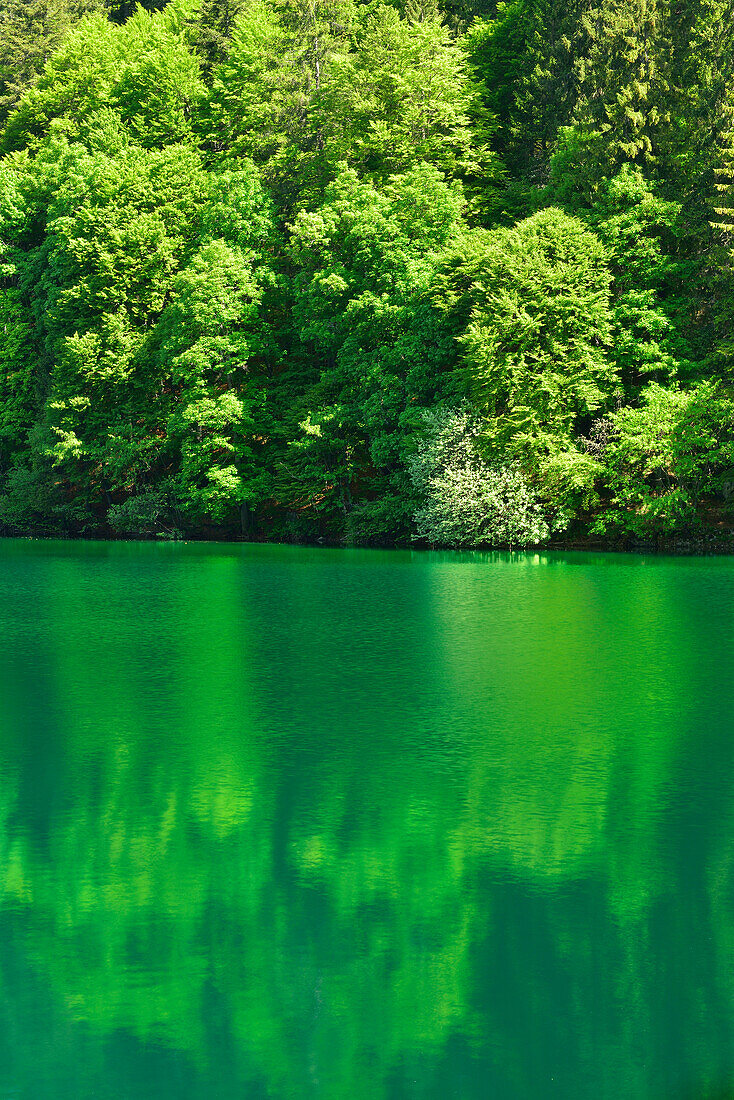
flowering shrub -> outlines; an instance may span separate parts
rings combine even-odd
[[[418,449],[410,460],[410,477],[422,501],[414,515],[418,537],[434,543],[453,547],[487,545],[530,545],[544,541],[550,533],[536,495],[517,464],[491,465],[483,458],[477,446],[481,428],[469,409],[437,409],[424,412],[424,432]]]

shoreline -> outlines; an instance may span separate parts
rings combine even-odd
[[[700,556],[734,556],[734,533],[728,538],[697,536],[644,540],[623,540],[575,539],[528,545],[507,544],[467,546],[450,546],[420,542],[362,543],[326,538],[299,540],[220,534],[211,531],[189,532],[173,537],[166,534],[130,533],[119,535],[98,532],[78,533],[45,533],[0,531],[0,541],[55,542],[150,543],[204,543],[225,545],[276,545],[319,549],[403,551],[407,550],[448,553],[495,552],[501,553],[584,552],[631,554],[654,554],[683,557]]]

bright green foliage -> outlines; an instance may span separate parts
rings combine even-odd
[[[318,104],[336,59],[348,50],[353,16],[351,0],[318,0],[314,3],[271,5],[262,0],[253,0],[236,20],[226,61],[216,70],[206,126],[207,139],[216,151],[247,155],[263,166],[263,177],[284,205],[294,206],[298,194],[307,197],[322,184],[325,137]]]
[[[0,169],[0,299],[0,441],[0,460],[6,469],[14,456],[26,444],[28,432],[33,425],[39,381],[39,349],[34,337],[34,316],[18,284],[19,269],[9,238],[13,229],[17,229],[23,218],[23,196],[17,175],[3,165]]]
[[[0,344],[0,376],[2,387],[0,399],[0,438],[2,450],[2,461],[6,465],[23,446],[33,422],[37,396],[38,370],[37,353],[33,338],[33,318],[17,288],[11,285],[0,289],[0,330],[2,337]],[[6,268],[6,280],[11,276],[12,268]]]
[[[662,383],[688,371],[692,351],[686,334],[690,326],[685,288],[693,273],[690,261],[679,251],[678,240],[686,235],[681,204],[661,198],[659,189],[646,182],[640,170],[626,165],[618,174],[588,188],[588,174],[582,162],[576,158],[578,131],[566,130],[563,144],[552,160],[551,193],[586,220],[606,247],[611,271],[612,332],[611,349],[621,380],[632,394],[651,375]]]
[[[274,175],[301,123],[295,110],[295,101],[298,95],[298,75],[284,63],[285,35],[275,13],[261,0],[247,5],[235,23],[227,58],[215,73],[209,108],[211,116],[208,138],[215,150],[225,149],[232,154],[248,153],[257,163],[269,164]]]
[[[662,383],[688,371],[691,350],[687,335],[691,320],[686,310],[685,291],[686,280],[693,273],[685,255],[676,254],[676,234],[683,234],[681,205],[664,199],[645,183],[640,171],[625,168],[600,189],[590,220],[598,236],[606,247],[613,275],[612,296],[612,352],[618,373],[628,391],[634,392],[644,379],[652,376]]]
[[[325,145],[335,160],[343,160],[361,170],[382,175],[403,170],[420,161],[427,161],[452,174],[477,166],[470,121],[473,99],[465,58],[438,15],[421,20],[402,19],[392,6],[381,5],[368,8],[357,26],[353,51],[335,60],[332,77],[319,99]]]
[[[45,344],[54,361],[46,401],[49,440],[44,453],[73,480],[81,478],[89,485],[125,485],[140,477],[158,461],[160,441],[150,424],[163,395],[154,383],[144,350],[151,328],[159,317],[192,232],[191,214],[205,197],[206,182],[194,153],[175,145],[163,152],[147,152],[129,145],[108,158],[70,148],[68,174],[77,183],[72,194],[61,192],[51,208],[47,238],[42,248],[47,269],[42,302],[46,329]],[[149,391],[146,402],[140,408],[137,393],[141,386]]]
[[[57,489],[67,496],[83,495],[93,510],[112,494],[129,494],[165,473],[179,471],[180,492],[196,516],[204,506],[214,518],[244,499],[240,479],[246,402],[230,391],[249,356],[262,351],[263,340],[247,341],[239,328],[251,326],[261,290],[252,265],[270,230],[268,206],[252,170],[245,167],[219,175],[204,173],[196,150],[182,144],[151,151],[136,145],[116,114],[98,113],[94,144],[106,146],[106,152],[51,137],[32,163],[18,157],[9,178],[7,205],[12,216],[12,184],[35,214],[35,223],[6,221],[10,257],[28,295],[9,288],[4,301],[14,306],[17,336],[6,352],[16,362],[29,326],[22,321],[23,305],[36,322],[36,365],[46,365],[46,379],[32,377],[34,357],[25,352],[25,373],[13,378],[13,401],[25,404],[34,382],[42,401],[42,415],[31,441],[32,469],[48,467]],[[25,423],[15,417],[15,433]]]
[[[444,251],[461,226],[462,194],[457,185],[449,186],[435,169],[421,164],[406,174],[396,176],[382,189],[360,182],[355,171],[346,168],[327,190],[325,204],[315,213],[301,213],[293,228],[293,257],[301,271],[296,282],[293,319],[310,359],[319,364],[319,378],[305,395],[305,407],[309,414],[291,451],[300,507],[340,511],[374,537],[388,535],[385,521],[405,523],[406,476],[401,453],[413,420],[412,404],[427,405],[451,383],[447,369],[455,362],[452,335],[427,296],[431,278]],[[377,491],[393,500],[392,510],[369,500]]]
[[[73,25],[85,15],[103,7],[103,0],[4,0],[0,14],[0,126],[3,125],[21,97],[35,83],[48,59],[61,44]]]
[[[460,337],[471,395],[486,417],[486,434],[493,448],[533,456],[544,449],[546,437],[569,438],[577,419],[598,409],[616,388],[616,375],[608,353],[610,337],[609,273],[606,253],[599,240],[579,221],[552,207],[520,223],[517,227],[482,235],[459,263],[458,279],[467,279],[471,309],[465,331]]]
[[[644,393],[641,407],[623,409],[611,417],[610,435],[602,456],[612,497],[610,505],[597,522],[596,530],[603,532],[627,531],[639,536],[693,529],[700,519],[702,500],[708,493],[714,508],[722,502],[721,478],[730,478],[734,459],[734,400],[714,382],[704,382],[689,390],[667,389],[653,383]]]
[[[197,519],[203,514],[220,521],[232,507],[240,507],[247,495],[243,473],[252,472],[251,442],[254,426],[251,406],[259,400],[248,378],[248,360],[259,350],[257,333],[258,309],[261,293],[251,259],[242,250],[218,239],[202,246],[173,283],[173,300],[160,326],[167,336],[159,354],[162,367],[170,372],[177,399],[171,409],[167,435],[181,456],[178,496]]]
[[[382,178],[425,160],[451,174],[477,173],[480,164],[494,164],[491,153],[473,137],[469,120],[479,109],[464,55],[438,16],[417,21],[401,16],[392,6],[378,5],[355,11],[347,0],[294,8],[273,6],[261,0],[246,7],[236,22],[227,58],[216,71],[206,128],[208,142],[218,151],[252,156],[262,168],[264,178],[284,206],[313,205],[341,162]]]
[[[420,538],[464,545],[533,542],[564,531],[581,538],[598,522],[608,531],[663,534],[683,497],[688,516],[705,511],[722,458],[683,473],[686,453],[699,463],[700,446],[680,427],[690,413],[704,438],[728,439],[727,381],[734,361],[734,129],[734,20],[729,0],[508,0],[491,10],[482,0],[171,0],[148,0],[134,10],[126,0],[7,0],[0,18],[0,521],[10,530],[116,531],[165,536],[203,532],[387,543]],[[668,499],[647,461],[674,472],[675,496]]]
[[[612,328],[608,256],[600,242],[579,220],[551,207],[512,228],[466,238],[434,285],[434,296],[462,330],[459,336],[466,392],[483,416],[483,446],[494,465],[518,462],[546,499],[557,530],[566,527],[577,510],[593,501],[598,466],[578,447],[575,438],[583,421],[609,401],[618,388],[618,378],[610,347]]]
[[[94,135],[96,112],[110,107],[119,115],[133,137],[147,148],[187,139],[191,133],[192,112],[203,94],[198,62],[188,44],[188,13],[195,0],[175,0],[171,7],[153,16],[141,9],[121,28],[116,28],[100,15],[83,21],[68,35],[63,46],[49,59],[35,87],[23,97],[5,132],[5,146],[15,148],[36,144],[49,130],[52,120],[63,120],[61,130],[66,134]]]

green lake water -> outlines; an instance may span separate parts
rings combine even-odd
[[[0,542],[0,1100],[228,1100],[234,1098],[586,1100],[717,1100],[734,1095],[734,560],[576,554],[509,555],[350,551],[286,547]]]

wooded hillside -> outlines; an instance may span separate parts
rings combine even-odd
[[[6,533],[212,535],[463,546],[536,544],[552,539],[646,539],[734,528],[734,230],[734,13],[731,0],[476,0],[406,0],[405,4],[327,0],[184,0],[135,6],[124,0],[4,0],[0,27],[0,527]]]

